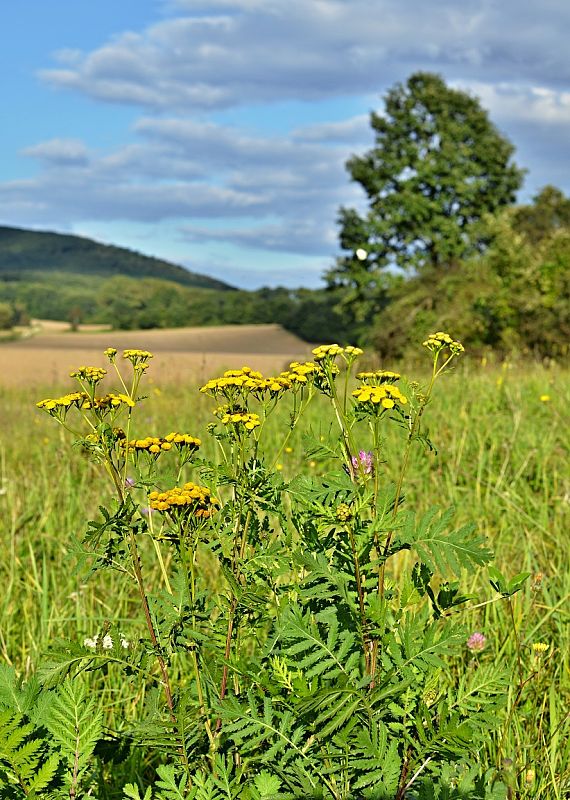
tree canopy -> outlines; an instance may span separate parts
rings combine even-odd
[[[403,84],[397,84],[386,94],[384,113],[371,113],[370,121],[375,137],[375,146],[362,156],[354,156],[346,163],[352,179],[361,185],[367,197],[368,211],[364,216],[354,208],[341,208],[339,214],[341,248],[346,252],[327,277],[330,284],[347,287],[346,304],[354,306],[355,318],[367,318],[381,307],[386,284],[382,271],[390,265],[414,271],[452,268],[458,261],[483,248],[485,241],[478,225],[483,217],[513,203],[525,173],[512,160],[514,146],[495,127],[477,98],[464,91],[451,88],[437,74],[417,72]]]

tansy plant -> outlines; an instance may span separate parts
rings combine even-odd
[[[212,421],[206,432],[215,439],[216,459],[204,460],[196,432],[141,431],[139,387],[152,355],[142,350],[105,351],[117,388],[101,391],[109,376],[101,367],[82,367],[72,374],[79,386],[70,395],[40,401],[37,406],[70,431],[109,477],[116,498],[89,527],[82,547],[94,570],[115,569],[136,589],[145,636],[129,642],[110,624],[93,638],[55,648],[39,672],[42,702],[73,705],[72,721],[62,721],[78,734],[67,750],[44,740],[35,767],[46,771],[40,791],[107,797],[94,751],[97,738],[144,749],[149,768],[124,788],[124,798],[140,799],[217,798],[449,798],[460,781],[464,797],[503,797],[504,787],[477,755],[480,740],[497,722],[507,677],[497,668],[488,669],[482,682],[477,670],[467,666],[458,691],[447,664],[463,663],[469,632],[459,620],[472,598],[460,593],[460,580],[491,560],[491,554],[471,525],[452,528],[452,511],[433,509],[419,518],[404,500],[411,449],[426,443],[422,422],[436,383],[462,353],[462,345],[440,331],[423,342],[432,366],[426,386],[403,381],[397,372],[357,368],[362,349],[332,344],[315,348],[312,362],[294,363],[278,376],[266,377],[247,367],[228,371],[200,388],[212,401]],[[101,682],[111,666],[135,685],[141,699],[139,719],[126,718],[120,729],[104,731],[100,722],[83,747],[78,717],[102,720],[105,710],[93,694],[68,700],[74,686],[83,686],[85,673],[102,670]],[[319,403],[319,417],[330,421],[331,440],[307,436],[307,458],[328,459],[329,469],[321,475],[298,474],[285,484],[279,460],[310,403]],[[392,436],[401,438],[401,464],[391,466],[396,482],[387,479],[383,443]],[[39,721],[22,709],[16,723],[29,724],[24,740],[38,737]]]

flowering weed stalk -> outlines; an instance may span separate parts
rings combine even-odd
[[[472,525],[452,528],[453,510],[433,509],[419,518],[404,502],[404,489],[413,443],[425,440],[421,422],[436,382],[464,348],[449,335],[438,331],[424,342],[433,367],[425,390],[412,382],[400,387],[400,375],[392,370],[356,371],[363,350],[334,344],[315,347],[312,362],[295,362],[278,375],[267,377],[245,365],[208,380],[200,391],[212,400],[212,421],[207,429],[221,457],[216,462],[200,457],[202,441],[195,434],[138,430],[139,388],[152,354],[128,349],[122,356],[132,372],[125,378],[112,348],[105,351],[119,382],[118,390],[101,395],[102,367],[82,367],[73,374],[81,389],[61,398],[43,400],[37,405],[80,438],[86,451],[110,475],[116,494],[116,504],[90,525],[85,541],[97,568],[118,569],[125,580],[134,578],[148,635],[119,654],[105,648],[107,632],[52,654],[58,661],[57,680],[120,661],[142,697],[151,693],[157,680],[164,698],[139,726],[131,724],[113,735],[145,747],[157,766],[155,783],[125,786],[125,797],[143,800],[297,797],[334,799],[428,797],[430,788],[447,792],[451,765],[465,785],[491,786],[490,772],[476,761],[480,738],[497,723],[505,692],[506,673],[498,668],[481,683],[469,669],[454,688],[446,663],[468,649],[485,655],[483,634],[469,632],[457,619],[472,597],[459,593],[463,577],[490,562],[492,555]],[[336,430],[331,442],[309,444],[308,457],[326,454],[331,468],[285,481],[277,463],[310,403],[319,402]],[[400,436],[401,456],[395,485],[387,478],[385,441]],[[386,567],[403,550],[413,554],[413,567],[396,582]],[[158,561],[163,586],[146,586],[143,578],[151,552]],[[279,407],[290,421],[277,436],[268,423]],[[492,792],[477,797],[501,797],[498,777]]]

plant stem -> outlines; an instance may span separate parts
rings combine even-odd
[[[196,547],[187,548],[185,538],[188,532],[185,530],[180,530],[180,554],[186,574],[186,578],[189,585],[192,608],[192,626],[195,630],[196,624],[195,608],[196,588],[196,578],[195,571]],[[195,645],[193,642],[192,651],[192,658],[200,712],[204,719],[204,723],[211,746],[214,741],[210,721],[206,713],[200,668]]]
[[[421,420],[424,411],[429,401],[435,380],[443,367],[438,372],[437,367],[437,356],[434,361],[431,378],[427,391],[421,401],[417,412],[413,420],[408,436],[405,449],[396,489],[392,519],[395,520],[401,500],[403,483],[407,470],[413,441],[420,429]],[[388,534],[384,547],[383,554],[383,561],[380,567],[378,583],[378,594],[382,599],[384,597],[385,585],[385,566],[390,545],[395,531],[391,530]]]
[[[517,655],[517,662],[519,677],[519,685],[522,686],[524,682],[523,669],[522,665],[520,641],[514,615],[512,600],[510,596],[507,599],[513,630]]]
[[[172,693],[168,673],[165,661],[160,652],[160,646],[152,620],[141,569],[140,558],[138,551],[134,534],[132,530],[129,533],[129,545],[131,554],[131,558],[147,627],[160,669],[162,677],[165,695],[172,723],[176,723]]]
[[[226,694],[229,670],[228,662],[231,652],[231,646],[235,622],[235,615],[238,603],[238,598],[234,595],[231,600],[228,618],[228,622],[224,654],[224,664],[220,689],[220,700],[223,700]],[[247,543],[247,537],[252,511],[248,509],[243,527],[238,559],[234,551],[233,570],[237,582],[239,582],[241,577],[239,569],[239,564],[244,556]],[[216,733],[220,732],[221,724],[221,718],[218,718],[216,725]]]

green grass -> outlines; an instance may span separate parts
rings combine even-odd
[[[437,453],[415,453],[409,473],[407,502],[420,510],[436,504],[456,507],[457,523],[474,520],[495,551],[497,567],[509,578],[524,570],[532,574],[523,591],[513,597],[511,609],[506,601],[487,603],[469,613],[470,628],[488,637],[484,652],[449,665],[457,674],[496,663],[507,664],[512,674],[509,699],[500,728],[479,758],[484,763],[497,768],[521,798],[564,798],[570,787],[569,599],[568,536],[570,517],[569,426],[570,374],[558,368],[485,368],[470,364],[445,377],[438,386],[426,419]],[[36,394],[24,389],[1,391],[3,425],[0,431],[0,541],[4,556],[0,564],[0,656],[26,677],[49,645],[58,636],[81,639],[94,633],[107,620],[118,621],[128,638],[144,634],[135,614],[136,599],[113,574],[86,583],[69,552],[110,492],[101,473],[53,422],[33,407],[36,400],[54,393],[52,387]],[[204,430],[211,418],[211,403],[191,386],[157,387],[150,384],[141,433],[165,433],[176,428],[202,437],[212,456],[213,447]],[[296,431],[280,460],[285,480],[300,469],[324,474],[331,463],[305,457],[301,431]],[[135,709],[139,700],[118,678],[106,697],[111,725],[117,706]],[[385,471],[398,463],[403,441],[395,427],[385,445]],[[484,571],[467,589],[477,595],[480,603],[497,598]],[[308,415],[307,425],[316,437],[332,435],[315,406]],[[540,659],[533,654],[532,643],[545,642],[550,649]],[[277,438],[284,429],[284,417],[271,420]],[[159,574],[147,573],[147,581],[159,582]]]

